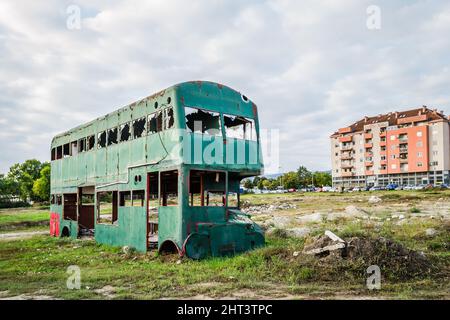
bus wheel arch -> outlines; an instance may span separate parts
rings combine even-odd
[[[161,245],[158,251],[161,254],[165,254],[176,253],[180,254],[180,250],[178,246],[174,241],[170,240],[165,240]]]
[[[66,226],[64,226],[61,232],[61,237],[69,237],[70,235],[70,231],[68,227]]]

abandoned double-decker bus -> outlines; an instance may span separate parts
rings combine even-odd
[[[83,125],[77,127],[54,137],[51,144],[51,202],[50,233],[55,236],[76,238],[85,235],[95,236],[96,242],[116,246],[129,246],[140,252],[157,249],[161,252],[175,252],[196,259],[208,256],[220,256],[246,251],[264,244],[264,233],[247,215],[240,211],[240,182],[243,178],[261,174],[262,165],[257,106],[244,95],[226,86],[217,83],[197,81],[178,84]]]

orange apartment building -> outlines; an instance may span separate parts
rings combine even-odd
[[[373,117],[366,117],[347,127],[341,128],[331,136],[331,149],[333,186],[337,187],[372,186],[384,186],[390,183],[402,185],[436,184],[449,183],[450,157],[450,117],[445,116],[442,111],[432,110],[424,106],[420,108],[399,112],[393,112]]]

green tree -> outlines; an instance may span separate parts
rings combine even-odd
[[[27,201],[28,199],[35,200],[40,200],[33,192],[33,187],[34,181],[40,178],[40,173],[43,164],[39,160],[33,159],[27,160],[21,164],[17,163],[10,167],[10,170],[7,176],[14,183],[18,185],[18,194],[23,201]]]
[[[299,185],[302,186],[307,186],[312,184],[312,174],[306,167],[302,166],[300,166],[297,171],[298,181]]]
[[[251,189],[253,188],[253,184],[251,180],[249,179],[245,179],[243,185],[246,189]]]
[[[326,172],[315,172],[314,175],[314,184],[318,186],[331,186],[332,182],[332,178],[330,173]]]
[[[50,164],[48,163],[44,163],[40,172],[40,177],[36,180],[34,182],[32,190],[34,195],[41,199],[39,200],[45,201],[49,201],[50,195]]]
[[[264,188],[264,181],[265,181],[268,179],[264,177],[260,177],[262,178],[258,179],[257,183],[257,187],[259,190],[263,190]]]
[[[284,189],[298,188],[299,184],[299,181],[298,176],[296,172],[287,172],[289,173],[285,173],[282,177],[282,181]]]

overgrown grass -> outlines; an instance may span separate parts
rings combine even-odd
[[[15,231],[33,230],[45,228],[49,224],[50,212],[48,208],[44,207],[45,208],[37,208],[39,209],[32,208],[0,209],[0,232]]]

